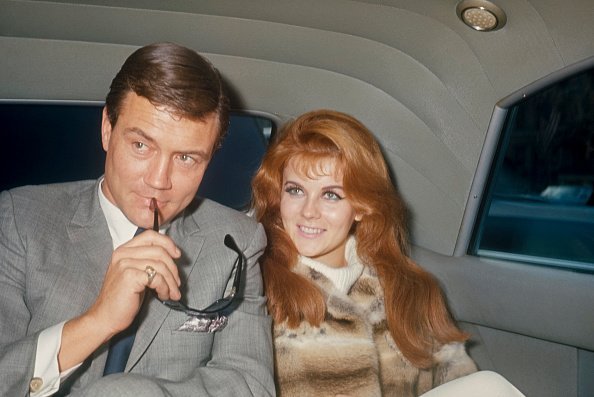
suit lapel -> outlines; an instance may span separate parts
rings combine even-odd
[[[113,246],[106,220],[100,206],[98,195],[99,181],[88,188],[93,190],[82,191],[79,203],[72,203],[78,206],[71,221],[67,228],[67,234],[73,249],[81,259],[76,271],[80,276],[79,278],[89,293],[79,296],[73,297],[72,304],[78,306],[78,312],[82,313],[92,304],[98,295],[113,251]],[[82,383],[86,383],[85,378],[95,379],[102,376],[106,355],[107,348],[104,346],[95,352],[89,370],[83,374]]]
[[[87,283],[86,287],[92,292],[83,297],[77,297],[77,301],[85,310],[94,301],[101,287],[113,248],[106,220],[101,210],[97,193],[98,183],[89,187],[92,191],[81,191],[81,198],[71,222],[68,226],[67,233],[73,248],[81,259],[80,265],[75,271],[84,273],[83,282]]]
[[[182,280],[187,280],[196,264],[204,243],[204,238],[200,232],[200,227],[192,216],[181,216],[172,223],[167,233],[182,251],[182,256],[176,261]],[[137,332],[134,343],[126,367],[125,371],[128,372],[134,367],[151,344],[157,333],[163,324],[170,310],[160,302],[152,291],[147,291],[141,313],[141,323]],[[182,287],[182,296],[186,293]]]

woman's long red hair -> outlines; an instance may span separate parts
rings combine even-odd
[[[344,191],[354,210],[364,215],[354,228],[358,254],[362,261],[375,269],[384,290],[387,325],[395,341],[406,358],[417,367],[426,368],[433,365],[432,354],[439,345],[455,341],[463,341],[468,337],[457,328],[448,311],[440,289],[434,278],[407,256],[406,209],[392,182],[379,145],[369,130],[355,118],[343,113],[327,110],[319,110],[304,114],[286,125],[278,134],[266,154],[253,182],[253,203],[257,218],[264,226],[269,242],[261,261],[269,310],[275,322],[287,321],[290,327],[295,327],[303,320],[317,326],[323,321],[326,307],[323,296],[314,283],[291,271],[297,262],[298,252],[283,228],[280,215],[283,170],[291,158],[305,170],[313,171],[322,159],[334,159],[342,174]]]

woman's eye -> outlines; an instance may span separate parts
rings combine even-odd
[[[302,190],[298,187],[294,186],[289,186],[285,188],[285,192],[286,192],[290,195],[298,195],[302,194]]]
[[[323,196],[324,198],[330,200],[339,201],[337,200],[342,200],[342,197],[335,192],[331,191],[328,191],[323,194]]]

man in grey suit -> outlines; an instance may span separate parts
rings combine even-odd
[[[246,215],[195,196],[206,168],[228,125],[228,104],[217,69],[194,51],[174,44],[164,43],[141,47],[128,58],[112,82],[103,113],[101,136],[106,155],[105,174],[99,180],[18,188],[0,193],[0,396],[96,395],[115,396],[259,396],[274,395],[270,320],[266,314],[258,258],[266,246],[262,227]],[[120,339],[128,339],[131,350],[123,356],[122,368],[108,372],[106,362]],[[229,307],[191,316],[174,305],[180,299],[193,308],[203,309],[212,304]],[[236,299],[218,300],[239,284]],[[227,241],[229,234],[239,248],[237,253]]]

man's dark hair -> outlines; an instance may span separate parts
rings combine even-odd
[[[130,91],[149,100],[153,105],[166,107],[178,116],[195,120],[203,120],[214,113],[218,116],[219,128],[219,145],[227,130],[229,121],[229,101],[224,91],[222,80],[218,70],[206,59],[191,49],[172,43],[156,43],[139,48],[129,56],[111,83],[110,90],[106,98],[106,105],[108,117],[112,127],[116,124],[123,99]]]

